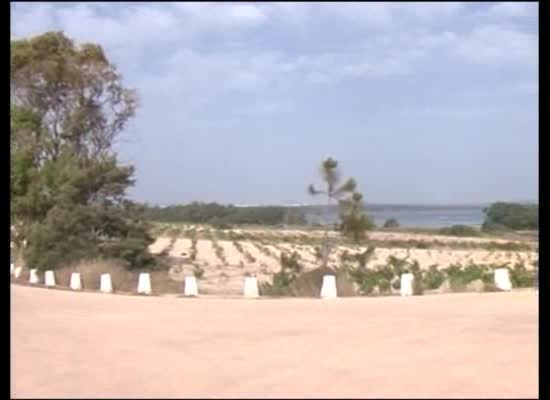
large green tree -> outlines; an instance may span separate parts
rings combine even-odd
[[[534,204],[525,204],[502,202],[496,202],[483,210],[485,216],[485,220],[482,226],[483,231],[499,230],[499,227],[514,230],[537,230],[539,227],[539,214],[538,205]]]
[[[112,146],[136,111],[137,97],[135,92],[124,87],[121,76],[98,44],[83,44],[78,46],[61,32],[48,32],[31,38],[12,41],[10,81],[11,95],[11,177],[10,196],[12,225],[17,233],[16,242],[29,241],[24,253],[25,263],[39,269],[56,267],[82,258],[103,256],[121,258],[127,261],[129,267],[141,267],[153,261],[146,249],[153,239],[147,233],[147,226],[140,221],[138,209],[125,198],[126,189],[133,184],[133,167],[120,165]]]

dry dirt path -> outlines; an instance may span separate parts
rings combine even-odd
[[[234,299],[143,297],[60,291],[11,285],[11,395],[15,398],[88,397],[117,398],[247,397],[266,398],[270,397],[303,398],[311,397],[358,398],[379,397],[532,398],[538,395],[538,296],[532,291],[507,293],[459,294],[405,298],[351,298],[332,300],[308,299]]]

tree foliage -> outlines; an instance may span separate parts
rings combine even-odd
[[[539,228],[539,224],[538,205],[528,205],[516,203],[496,202],[489,207],[484,209],[485,219],[482,228],[485,231],[497,230],[499,226],[509,229],[516,230],[535,230]]]
[[[19,241],[25,239],[29,242],[24,253],[25,262],[37,269],[55,268],[65,263],[88,257],[105,256],[124,259],[130,267],[145,266],[153,260],[146,250],[152,240],[139,216],[139,209],[125,198],[125,190],[133,183],[133,167],[120,165],[113,150],[113,144],[135,111],[136,96],[133,91],[125,88],[116,69],[107,59],[100,46],[93,44],[76,45],[61,32],[49,32],[32,38],[12,41],[10,78],[11,166],[10,200],[12,224],[18,227]]]
[[[293,210],[289,207],[277,206],[267,206],[239,207],[232,205],[224,205],[216,203],[209,203],[193,202],[189,204],[164,207],[149,206],[145,206],[144,216],[151,221],[164,222],[180,222],[200,224],[210,224],[219,226],[224,225],[274,225],[285,224],[302,225],[306,223],[304,215],[297,210]]]
[[[340,218],[341,220],[340,229],[343,235],[349,237],[356,243],[361,241],[365,236],[366,231],[374,229],[375,225],[371,218],[370,219],[364,210],[364,206],[362,200],[363,197],[361,193],[355,192],[351,196],[351,198],[340,200]]]

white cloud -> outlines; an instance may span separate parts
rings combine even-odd
[[[324,10],[329,12],[333,15],[343,17],[356,23],[365,24],[369,27],[378,27],[387,26],[394,21],[394,11],[400,6],[396,3],[378,2],[352,3],[343,2],[339,3],[328,3],[321,6]]]
[[[487,15],[495,17],[503,17],[507,18],[522,17],[533,17],[538,16],[538,2],[501,2],[493,5],[487,10]]]
[[[246,21],[252,21],[259,22],[263,21],[266,17],[264,14],[257,6],[249,4],[241,4],[233,6],[229,11],[229,14],[234,18]]]
[[[10,28],[12,33],[17,35],[15,36],[33,36],[44,32],[52,27],[54,20],[54,10],[52,6],[46,3],[36,3],[31,10],[25,3],[11,3],[11,13],[12,15]]]
[[[402,2],[404,3],[399,3],[401,10],[409,18],[415,19],[420,22],[443,22],[443,20],[454,17],[461,13],[465,5],[461,2]]]
[[[484,25],[486,26],[477,27],[467,34],[458,42],[454,52],[468,61],[480,64],[499,64],[503,65],[516,64],[538,64],[538,35],[530,34],[497,25]]]
[[[170,4],[181,18],[194,29],[199,30],[224,30],[230,27],[253,25],[261,23],[266,20],[266,16],[259,6],[251,3],[219,3],[197,2],[175,2]]]
[[[451,23],[465,16],[465,5],[457,2],[438,3],[200,3],[183,2],[160,5],[153,3],[120,3],[113,7],[90,3],[81,3],[63,7],[42,3],[31,6],[20,4],[13,8],[12,35],[23,36],[51,29],[60,29],[80,41],[94,41],[103,45],[125,75],[130,71],[132,83],[146,93],[160,95],[168,92],[192,98],[194,107],[203,107],[230,92],[276,93],[282,96],[310,85],[333,85],[343,80],[367,79],[415,73],[422,62],[436,62],[455,56],[454,61],[492,66],[537,64],[538,60],[538,34],[524,32],[512,24],[488,24],[476,18],[471,19],[472,27],[466,25],[457,30]],[[487,12],[496,15],[526,15],[534,10],[517,2],[493,5]],[[268,29],[272,37],[262,41],[261,49],[251,41],[257,28]],[[324,47],[319,35],[320,21],[331,36],[331,47]],[[286,43],[276,36],[281,33],[298,35],[301,41]]]

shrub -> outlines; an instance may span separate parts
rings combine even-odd
[[[484,223],[482,226],[482,231],[487,233],[498,234],[506,233],[510,231],[511,230],[504,225],[496,223]]]
[[[391,290],[391,282],[389,279],[383,278],[379,280],[378,285],[378,286],[380,293],[389,293]]]
[[[439,288],[445,280],[445,273],[439,270],[437,265],[432,265],[423,275],[423,280],[426,288],[430,290],[434,290]]]
[[[203,268],[198,265],[193,265],[193,273],[196,279],[198,280],[202,278],[205,272]]]
[[[361,295],[368,295],[372,293],[374,289],[378,284],[378,275],[375,271],[365,268],[357,267],[353,267],[347,266],[348,274],[358,286]]]
[[[473,237],[480,236],[480,232],[475,228],[470,226],[464,225],[453,225],[449,227],[440,228],[439,233],[445,235],[465,237]]]
[[[215,217],[210,222],[210,224],[213,228],[221,230],[228,230],[233,229],[232,225],[226,222],[222,219]]]
[[[191,242],[190,259],[195,262],[198,251],[197,248],[197,235],[196,231],[193,230],[191,234]]]
[[[398,228],[400,225],[398,221],[394,218],[390,218],[385,221],[383,225],[383,228],[391,229],[392,228]]]
[[[506,242],[502,243],[498,242],[489,242],[486,246],[487,249],[492,250],[515,251],[527,251],[532,249],[532,247],[529,243],[515,242]]]
[[[471,282],[478,280],[482,280],[486,285],[492,282],[494,278],[494,272],[495,266],[480,265],[474,264],[470,264],[464,268],[461,264],[457,264],[447,267],[445,271],[449,277],[450,282],[452,289],[463,289]]]
[[[535,285],[535,271],[528,271],[525,266],[523,262],[520,262],[515,264],[513,268],[508,268],[510,271],[510,279],[512,283],[513,287],[517,287],[521,288],[532,287]]]
[[[410,263],[405,259],[400,259],[394,256],[389,256],[386,262],[389,264],[392,269],[395,276],[399,277],[409,269],[409,265]]]
[[[280,261],[281,266],[279,271],[273,275],[271,283],[267,282],[260,284],[260,292],[271,295],[279,295],[285,292],[289,286],[303,270],[303,266],[299,261],[299,256],[297,252],[293,252],[289,255],[281,252]]]

